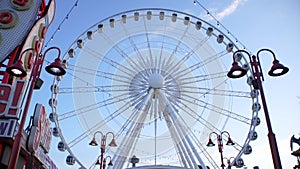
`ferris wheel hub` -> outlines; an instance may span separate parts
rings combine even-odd
[[[153,89],[158,89],[162,88],[164,83],[164,79],[162,75],[155,73],[150,75],[148,80],[150,87],[155,88]]]

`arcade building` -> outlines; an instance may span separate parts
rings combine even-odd
[[[48,155],[52,137],[52,129],[45,108],[42,104],[31,103],[31,97],[34,90],[38,90],[42,86],[43,82],[39,77],[44,57],[40,54],[43,46],[46,35],[47,29],[53,20],[55,11],[55,0],[50,0],[47,5],[45,0],[1,0],[0,7],[0,168],[21,169],[57,169],[57,167]],[[28,112],[30,106],[35,107],[33,111]]]

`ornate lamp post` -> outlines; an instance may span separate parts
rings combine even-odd
[[[113,137],[110,143],[109,142],[109,146],[114,147],[118,146],[117,145],[114,136],[115,138],[114,133],[110,132],[108,132],[105,134],[104,134],[100,131],[96,131],[94,134],[92,141],[89,144],[89,145],[94,146],[98,146],[98,144],[96,140],[96,137],[95,137],[97,133],[101,134],[101,143],[100,147],[101,153],[99,157],[101,158],[97,160],[96,165],[100,165],[100,169],[105,169],[106,167],[106,158],[110,158],[110,161],[108,165],[110,166],[114,165],[113,164],[110,156],[107,156],[105,159],[104,156],[106,145],[106,140],[108,135],[111,134],[112,134],[112,138]]]
[[[29,85],[29,89],[24,109],[22,117],[20,123],[19,128],[14,140],[12,148],[8,166],[9,169],[15,169],[18,158],[20,151],[22,140],[22,130],[23,130],[30,105],[31,100],[33,92],[36,83],[39,79],[44,59],[48,51],[55,49],[58,51],[58,55],[54,63],[51,64],[46,67],[46,71],[51,74],[57,76],[61,76],[65,74],[66,72],[62,67],[60,63],[60,49],[57,47],[52,47],[48,49],[47,49],[44,54],[38,54],[36,50],[32,48],[27,49],[22,52],[17,62],[11,66],[6,69],[7,73],[8,73],[13,76],[18,77],[23,77],[27,76],[27,73],[24,68],[21,60],[23,55],[27,52],[29,51],[33,51],[33,55],[35,58],[34,64],[32,70],[28,83],[30,83]]]
[[[273,65],[268,73],[271,76],[280,76],[286,74],[289,70],[290,69],[286,67],[279,63],[279,62],[276,58],[274,52],[269,49],[262,49],[257,52],[256,56],[254,55],[251,57],[249,53],[247,51],[243,50],[237,50],[237,51],[233,53],[233,58],[238,53],[245,53],[249,56],[251,68],[253,73],[254,78],[252,82],[254,89],[259,89],[262,103],[268,130],[268,136],[274,167],[276,169],[280,169],[282,168],[280,158],[276,141],[275,136],[275,135],[272,130],[271,123],[268,111],[265,97],[262,85],[262,81],[264,81],[262,70],[260,62],[259,57],[260,52],[265,51],[270,52],[272,55],[274,60],[273,61]],[[230,78],[239,78],[243,76],[247,73],[247,71],[238,66],[236,61],[234,59],[233,65],[231,69],[228,73],[227,76]]]
[[[218,134],[215,132],[211,132],[209,135],[209,140],[207,144],[208,147],[216,146],[215,145],[212,140],[211,137],[213,134],[217,136],[218,145],[218,149],[221,156],[221,165],[222,169],[224,169],[225,165],[223,161],[223,142],[222,135],[228,134],[226,135],[228,135],[228,139],[226,145],[230,145],[228,146],[234,145],[234,143],[231,138],[229,133],[227,131],[223,131],[219,134]]]
[[[106,167],[106,162],[107,160],[105,159],[109,158],[110,162],[109,160],[108,166],[113,166],[112,159],[111,161],[111,156],[107,156],[104,158],[103,159],[103,166],[101,163],[101,156],[99,156],[97,161],[96,164],[96,165],[100,165],[100,169],[102,165],[103,169],[107,168]]]
[[[227,157],[223,158],[227,160],[227,169],[231,169],[231,164],[230,166],[231,162],[231,159],[234,159],[234,157],[226,158]]]

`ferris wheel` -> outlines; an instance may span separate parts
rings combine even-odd
[[[116,148],[106,147],[106,156],[110,156],[114,164],[109,168],[129,168],[132,164],[132,157],[137,157],[139,161],[138,166],[172,166],[180,168],[220,168],[220,155],[216,148],[206,147],[208,141],[217,143],[219,136],[223,136],[223,142],[232,141],[232,146],[222,149],[224,156],[228,161],[229,165],[239,167],[244,166],[243,156],[252,154],[251,142],[257,138],[255,128],[260,122],[258,115],[260,107],[258,100],[258,92],[252,85],[253,76],[246,60],[241,53],[232,54],[240,49],[226,32],[222,32],[219,28],[202,19],[186,13],[167,9],[149,8],[122,12],[103,19],[87,29],[71,45],[61,61],[68,73],[63,77],[56,77],[51,88],[52,96],[49,102],[52,108],[50,119],[55,125],[53,135],[59,138],[58,149],[68,153],[67,164],[72,165],[76,163],[83,168],[93,168],[97,161],[97,156],[92,164],[85,163],[87,154],[83,152],[89,141],[94,137],[100,143],[102,138],[95,137],[97,132],[111,133],[118,144]],[[233,59],[247,71],[247,78],[243,80],[232,80],[226,76]]]

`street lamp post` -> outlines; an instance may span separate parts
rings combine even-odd
[[[96,140],[96,137],[95,137],[97,133],[101,134],[101,142],[100,149],[101,153],[99,157],[101,158],[99,159],[97,159],[96,165],[100,165],[100,169],[105,169],[106,167],[106,158],[110,158],[110,161],[108,165],[111,166],[113,165],[112,160],[110,156],[108,156],[105,158],[104,159],[104,155],[106,147],[106,140],[108,135],[111,134],[113,138],[112,139],[110,143],[109,142],[109,146],[114,147],[118,146],[117,145],[114,136],[115,138],[114,133],[110,132],[108,132],[105,134],[104,134],[100,131],[96,131],[94,134],[92,141],[89,144],[89,145],[94,146],[98,146],[98,144]]]
[[[103,166],[101,163],[101,158],[103,157],[99,156],[97,160],[96,165],[100,165],[100,169],[102,165],[103,169],[107,168],[106,167],[106,162],[109,157],[110,162],[109,160],[108,166],[113,166],[113,165],[112,161],[111,156],[107,156],[104,158],[103,159]]]
[[[20,123],[19,128],[14,140],[11,152],[9,161],[8,166],[9,169],[15,169],[20,151],[22,140],[22,133],[26,120],[33,92],[34,88],[35,90],[35,85],[40,76],[41,71],[45,56],[46,56],[47,52],[55,48],[58,52],[58,56],[54,62],[46,67],[46,71],[51,74],[57,76],[61,76],[65,74],[66,72],[62,67],[60,63],[60,49],[57,47],[52,47],[48,49],[47,49],[43,55],[38,53],[35,49],[31,48],[24,50],[21,54],[17,62],[6,69],[6,72],[13,76],[18,77],[23,77],[27,76],[27,73],[24,68],[22,64],[23,64],[21,60],[23,55],[29,51],[33,51],[33,56],[35,56],[35,59],[31,74],[28,83],[30,83],[29,89],[24,109],[22,117]]]
[[[230,166],[231,162],[231,159],[234,159],[234,157],[226,158],[225,156],[225,158],[227,161],[227,166],[228,164],[227,169],[231,169],[231,164]]]
[[[264,81],[262,70],[260,62],[259,57],[260,52],[266,51],[271,53],[273,57],[273,65],[268,73],[271,76],[280,76],[287,73],[289,69],[281,64],[279,62],[276,58],[274,52],[269,49],[262,49],[257,52],[256,56],[254,55],[251,57],[249,53],[247,51],[243,50],[238,50],[232,54],[234,59],[235,54],[240,53],[245,53],[249,56],[251,68],[253,73],[254,78],[252,82],[254,89],[259,89],[265,117],[267,125],[268,131],[268,136],[274,167],[276,169],[282,169],[279,153],[276,141],[275,135],[272,130],[271,123],[268,111],[265,97],[262,85],[262,81]],[[246,70],[242,70],[239,66],[234,66],[234,64],[233,65],[231,69],[228,73],[227,76],[230,78],[239,78],[243,76],[247,73]],[[234,63],[236,63],[235,59]]]
[[[226,135],[228,135],[228,139],[226,145],[233,145],[235,144],[232,140],[229,133],[227,131],[223,131],[219,134],[218,134],[215,132],[211,132],[209,135],[209,140],[207,144],[208,147],[216,146],[215,145],[212,140],[211,137],[214,133],[217,137],[218,145],[218,149],[221,156],[221,165],[222,169],[224,169],[225,165],[223,161],[223,140],[222,135],[228,134]]]

